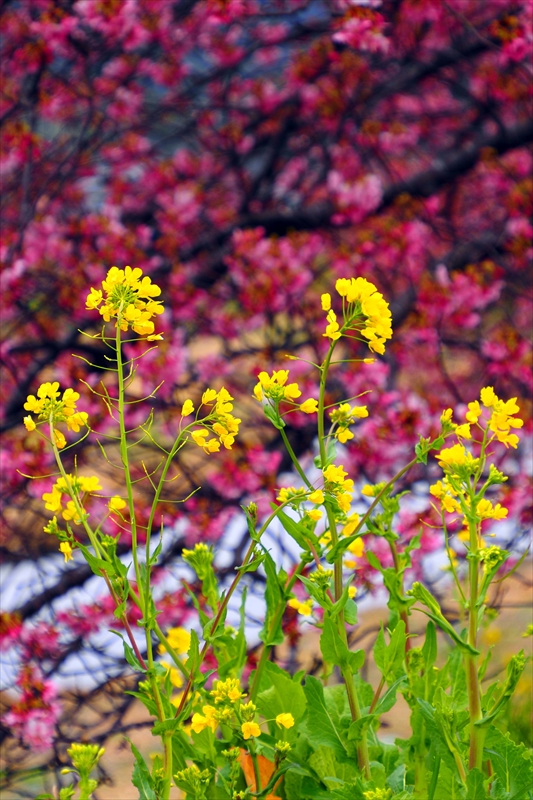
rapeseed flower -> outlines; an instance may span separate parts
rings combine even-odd
[[[381,354],[385,353],[385,342],[392,337],[392,320],[389,306],[375,285],[363,278],[342,278],[337,280],[335,287],[338,293],[343,300],[343,323],[341,327],[337,321],[337,317],[331,306],[331,295],[322,295],[321,301],[323,310],[327,311],[327,326],[324,336],[334,341],[347,334],[354,333],[366,340],[371,351]]]
[[[123,270],[113,266],[108,272],[106,278],[102,283],[102,290],[91,288],[86,301],[86,309],[97,309],[106,323],[116,318],[116,326],[125,331],[131,328],[135,332],[152,340],[162,337],[154,333],[154,325],[152,317],[162,314],[164,310],[162,303],[153,299],[161,294],[160,287],[152,283],[148,276],[143,276],[142,269],[126,266]]]
[[[270,377],[265,371],[260,372],[258,376],[258,381],[253,390],[255,398],[260,402],[265,398],[272,401],[276,404],[282,401],[293,401],[302,395],[297,383],[287,384],[289,374],[289,370],[279,370],[273,372]]]
[[[67,388],[63,393],[62,398],[58,381],[52,383],[48,382],[41,384],[37,391],[37,396],[28,395],[23,409],[31,412],[42,422],[47,422],[53,425],[60,423],[65,423],[68,429],[78,433],[81,427],[87,425],[88,413],[77,411],[76,403],[81,396],[71,388]],[[56,446],[60,449],[66,445],[66,441],[62,432],[54,428],[54,437]],[[34,431],[37,426],[32,417],[29,415],[24,418],[24,425],[28,431]]]

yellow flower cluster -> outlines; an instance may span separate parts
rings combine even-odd
[[[357,419],[368,417],[368,411],[366,406],[356,406],[350,407],[349,403],[343,403],[338,408],[334,409],[329,413],[332,421],[336,427],[334,434],[338,441],[344,444],[348,440],[354,437],[353,432],[349,430],[349,426],[354,423]]]
[[[392,320],[389,306],[375,285],[363,278],[337,279],[335,287],[337,292],[343,299],[343,322],[342,329],[337,320],[337,316],[331,307],[331,296],[327,293],[323,294],[321,298],[322,309],[327,312],[327,326],[324,336],[335,341],[350,331],[359,333],[366,340],[371,351],[381,354],[385,353],[385,341],[392,338]]]
[[[102,490],[98,477],[94,476],[89,477],[79,476],[74,476],[69,474],[66,481],[63,477],[58,478],[51,491],[43,494],[42,498],[45,503],[45,508],[50,511],[57,513],[61,511],[63,519],[69,521],[71,520],[78,525],[81,521],[73,499],[69,499],[64,509],[62,503],[64,494],[71,498],[91,494]]]
[[[130,329],[142,336],[147,336],[148,340],[161,339],[160,335],[154,334],[154,325],[152,317],[162,314],[164,310],[162,303],[153,299],[161,294],[160,287],[152,283],[148,276],[143,276],[142,269],[126,266],[123,270],[114,266],[108,271],[106,279],[102,283],[103,290],[91,289],[86,301],[86,309],[98,309],[105,322],[116,319],[116,325],[123,331]]]
[[[348,473],[341,466],[330,465],[323,470],[323,477],[325,482],[324,487],[327,492],[335,497],[341,510],[345,513],[349,511],[352,498],[353,485],[353,480],[345,478]]]
[[[60,398],[59,382],[48,382],[40,385],[37,391],[37,397],[29,394],[24,405],[24,409],[33,413],[40,420],[55,424],[60,423],[66,423],[68,429],[78,433],[81,426],[86,426],[88,417],[87,412],[77,412],[76,404],[81,396],[71,388],[67,388]],[[54,435],[56,446],[60,449],[66,445],[65,436],[59,431],[54,428]],[[33,418],[29,415],[24,418],[24,425],[29,432],[35,430],[36,424]]]
[[[238,431],[241,420],[232,415],[233,406],[232,402],[233,398],[223,386],[218,392],[213,389],[207,389],[202,396],[202,405],[215,406],[203,423],[211,429],[218,439],[214,438],[209,439],[209,430],[205,427],[191,431],[192,440],[207,453],[219,452],[221,443],[227,450],[231,449]],[[182,408],[182,415],[186,416],[194,412],[194,406],[191,400],[186,400]]]
[[[458,443],[449,448],[445,448],[437,455],[439,466],[441,466],[446,473],[457,473],[459,470],[472,473],[476,470],[479,464],[479,459],[473,457],[470,452],[465,449],[464,445]]]
[[[213,696],[215,704],[226,703],[234,703],[241,699],[244,695],[241,688],[240,683],[238,679],[229,678],[224,681],[215,681],[213,690],[209,693]]]
[[[210,693],[215,699],[215,703],[226,704],[222,709],[209,704],[202,707],[202,714],[194,713],[191,722],[191,728],[197,734],[209,727],[213,733],[221,722],[228,724],[234,716],[239,722],[243,739],[247,740],[261,735],[260,725],[254,720],[257,709],[256,705],[252,702],[244,704],[235,705],[243,695],[238,679],[228,679],[224,681],[217,681],[213,689]],[[291,713],[281,713],[276,716],[275,720],[279,727],[288,729],[296,724]]]
[[[287,385],[289,374],[289,370],[273,371],[272,376],[263,371],[259,373],[258,377],[259,381],[255,386],[253,391],[256,399],[261,402],[266,398],[278,403],[284,400],[292,402],[302,395],[297,383],[292,383]],[[301,405],[309,404],[310,400]],[[312,413],[310,410],[305,413]],[[305,411],[307,409],[300,409]]]
[[[468,423],[479,425],[479,420],[482,416],[483,412],[481,405],[490,411],[490,417],[488,421],[488,428],[494,435],[496,439],[507,447],[511,446],[516,449],[520,438],[515,433],[511,433],[511,429],[517,429],[523,427],[523,420],[514,418],[520,409],[516,402],[516,396],[507,401],[500,400],[491,386],[481,389],[480,396],[481,406],[477,400],[468,404],[468,410],[466,417]]]

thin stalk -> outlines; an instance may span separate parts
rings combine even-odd
[[[483,762],[483,746],[486,732],[485,728],[474,725],[482,716],[481,701],[478,671],[477,657],[466,653],[465,658],[470,721],[470,735],[469,768],[482,770]],[[470,543],[469,576],[469,586],[470,590],[468,614],[468,642],[473,648],[477,648],[478,610],[477,609],[479,570],[476,556],[479,548],[477,526],[475,520],[469,520]]]
[[[133,493],[133,487],[130,474],[125,417],[125,394],[121,340],[120,317],[117,321],[116,346],[116,353],[118,384],[118,408],[120,439],[120,454],[123,467],[128,503],[132,541],[132,555],[137,585],[137,589],[141,603],[144,605],[144,588],[142,584],[138,555],[137,529]],[[150,631],[146,630],[147,637]]]
[[[297,471],[300,476],[309,489],[313,490],[314,488],[308,479],[299,462],[291,446],[286,434],[283,428],[281,428],[280,431],[282,439],[293,464]]]
[[[321,468],[325,469],[326,459],[325,432],[324,423],[324,405],[327,376],[336,341],[332,341],[325,359],[320,368],[320,379],[318,409],[318,438],[321,464]],[[340,671],[346,688],[352,720],[357,721],[362,716],[351,669],[344,669]],[[358,762],[360,768],[366,779],[371,779],[370,766],[366,733],[364,733],[361,741],[357,746]],[[342,565],[342,553],[334,562],[334,593],[335,601],[339,600],[343,592]],[[339,542],[334,512],[331,504],[325,499],[325,505],[332,545],[333,547]],[[347,643],[347,637],[343,611],[338,615],[339,633]]]

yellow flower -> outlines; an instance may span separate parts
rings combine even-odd
[[[58,449],[63,449],[66,445],[66,441],[65,437],[62,432],[54,428],[53,430],[55,443]]]
[[[321,295],[321,302],[322,310],[325,311],[329,311],[331,308],[331,296],[329,293],[325,293]]]
[[[74,502],[75,501],[69,500],[66,505],[66,508],[62,511],[62,515],[65,520],[72,520],[76,524],[81,524],[81,518]]]
[[[30,415],[24,417],[23,421],[26,428],[29,432],[33,431],[36,429],[36,425],[34,421]]]
[[[161,665],[167,669],[167,674],[169,675],[172,686],[176,688],[180,688],[183,684],[183,677],[180,671],[175,667],[165,661],[160,661]]]
[[[217,393],[216,390],[208,388],[202,395],[202,405],[208,405],[212,404],[217,397]]]
[[[355,597],[357,593],[357,587],[356,587],[352,585],[348,589],[348,595],[350,599],[356,598]]]
[[[65,563],[73,559],[72,552],[72,548],[69,542],[64,541],[60,543],[59,549],[61,553],[63,553],[65,559]]]
[[[348,517],[344,526],[341,533],[345,536],[350,536],[354,532],[360,521],[359,514],[353,513]]]
[[[321,519],[323,515],[321,510],[316,509],[312,509],[310,510],[305,512],[308,517],[314,521],[317,521]]]
[[[194,411],[194,406],[191,400],[187,399],[184,403],[182,407],[181,414],[184,417],[189,415],[193,413]]]
[[[457,425],[454,430],[455,434],[460,438],[471,439],[470,423],[466,423],[462,425]]]
[[[311,398],[300,404],[300,410],[305,413],[310,414],[318,412],[318,400]]]
[[[443,449],[437,456],[439,465],[446,471],[455,471],[459,468],[464,466],[472,469],[476,467],[479,459],[474,459],[470,453],[465,448],[462,444],[456,444],[449,448]]]
[[[452,418],[453,414],[453,410],[451,408],[447,408],[441,415],[440,419],[441,423],[450,422]]]
[[[477,400],[468,404],[468,412],[466,413],[466,417],[467,421],[473,424],[477,423],[480,416],[482,412],[479,402]]]
[[[308,496],[308,500],[313,503],[318,504],[322,504],[324,501],[324,495],[322,490],[318,489],[317,489]]]
[[[192,716],[191,725],[192,730],[196,733],[201,733],[205,728],[210,728],[214,734],[217,726],[216,709],[212,706],[207,705],[202,707],[203,715],[196,713]]]
[[[357,558],[361,558],[364,552],[365,548],[364,541],[362,537],[360,537],[351,542],[347,549],[351,554]]]
[[[61,491],[60,493],[54,485],[50,493],[44,493],[42,496],[43,501],[45,502],[45,509],[49,510],[53,512],[57,512],[61,510]]]
[[[257,737],[261,735],[261,730],[258,724],[254,722],[245,722],[241,725],[241,729],[244,739],[247,740],[252,737]]]
[[[347,428],[342,429],[338,429],[335,434],[336,438],[343,444],[350,439],[354,438],[354,433]]]
[[[295,723],[293,715],[290,713],[281,713],[276,716],[276,723],[281,727],[288,729],[294,726]]]
[[[364,485],[361,490],[362,495],[369,497],[373,497],[375,496],[374,491],[374,487],[369,484]]]
[[[183,654],[187,653],[190,647],[191,633],[182,627],[170,628],[166,635],[166,638],[170,647],[179,654]],[[165,645],[160,644],[158,647],[158,652],[163,655],[166,651]]]
[[[215,681],[213,690],[209,693],[213,696],[215,703],[221,703],[228,702],[233,703],[238,701],[244,696],[238,679],[229,678],[224,681]]]
[[[336,315],[333,310],[329,310],[326,318],[328,323],[326,330],[323,336],[331,339],[335,341],[341,337],[341,333],[337,321]]]
[[[127,503],[119,496],[114,496],[108,500],[108,507],[111,512],[116,512],[120,511],[126,507]]]
[[[310,598],[304,602],[300,602],[297,598],[293,598],[288,601],[288,606],[296,610],[300,614],[304,616],[310,616],[312,612],[313,600],[314,599]]]
[[[102,283],[102,288],[105,293],[105,301],[103,291],[92,288],[87,298],[86,305],[87,309],[97,309],[106,322],[116,318],[116,326],[125,332],[130,328],[137,333],[144,336],[148,335],[152,340],[160,336],[154,333],[154,324],[150,318],[163,313],[164,309],[162,303],[153,299],[161,294],[161,289],[156,285],[151,283],[151,279],[147,276],[142,277],[142,269],[127,266],[122,270],[113,265]]]
[[[498,398],[494,391],[493,387],[488,386],[481,389],[480,396],[481,401],[486,408],[492,407],[498,400]]]

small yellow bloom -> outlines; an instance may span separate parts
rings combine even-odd
[[[167,640],[170,647],[179,654],[183,654],[187,653],[190,647],[191,635],[189,631],[182,627],[170,628],[166,635]],[[166,652],[164,645],[160,644],[157,650],[162,654]]]
[[[241,725],[241,729],[244,739],[247,740],[253,737],[257,737],[261,735],[261,730],[258,724],[254,722],[245,722]]]
[[[64,541],[60,543],[59,550],[63,554],[65,559],[65,563],[73,559],[72,552],[72,548],[69,542]]]
[[[313,603],[313,599],[311,598],[301,603],[297,598],[291,598],[288,602],[288,606],[296,610],[300,614],[304,616],[311,616]]]
[[[350,599],[356,598],[355,597],[357,593],[357,587],[356,587],[352,585],[348,588],[348,595]]]
[[[23,421],[26,428],[29,432],[33,431],[36,429],[36,425],[32,417],[28,415],[24,417]]]
[[[306,511],[306,515],[314,521],[317,521],[321,519],[323,515],[321,510],[316,509],[312,509],[308,511]]]
[[[493,387],[489,386],[481,389],[480,396],[481,401],[486,408],[492,407],[498,402],[498,398],[494,391]]]
[[[479,403],[477,400],[468,404],[468,412],[466,413],[466,417],[467,421],[473,424],[477,423],[479,418],[481,415],[481,408]]]
[[[329,293],[325,293],[321,295],[321,302],[322,310],[325,311],[329,311],[331,308],[331,296]]]
[[[447,408],[441,415],[441,423],[443,423],[451,421],[453,415],[453,411],[451,408]]]
[[[217,393],[215,389],[208,388],[202,395],[202,405],[208,405],[212,404],[217,397]]]
[[[317,489],[309,495],[308,500],[316,504],[322,504],[324,501],[324,494],[322,490],[318,489]]]
[[[108,500],[108,507],[111,512],[116,512],[120,511],[126,507],[127,503],[119,496],[114,496]]]
[[[364,539],[360,537],[351,542],[348,547],[348,551],[357,558],[361,558],[364,553],[365,548]]]
[[[310,414],[318,412],[318,400],[311,398],[300,404],[300,410],[305,413]]]
[[[281,713],[276,716],[276,723],[281,727],[288,729],[294,726],[295,723],[293,715],[290,713]]]
[[[333,310],[329,310],[327,316],[327,320],[328,324],[325,333],[322,335],[331,339],[335,341],[340,338],[342,334],[339,329],[339,325],[336,320],[338,320]]]
[[[374,487],[369,484],[364,485],[361,490],[362,495],[369,497],[374,497]]]
[[[193,413],[194,411],[194,406],[191,400],[187,399],[184,403],[182,407],[181,415],[184,417],[189,415]]]
[[[66,441],[65,437],[62,432],[54,428],[53,431],[54,435],[55,443],[58,449],[63,449],[66,445]]]
[[[471,439],[470,423],[464,423],[466,424],[459,425],[454,429],[456,435],[460,438]]]

